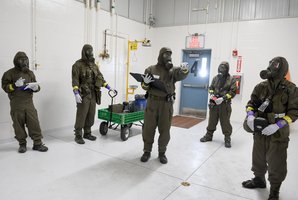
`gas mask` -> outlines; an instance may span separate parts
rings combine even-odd
[[[286,74],[287,74],[288,70],[288,63],[285,58],[281,57],[274,57],[269,63],[269,65],[266,70],[262,70],[260,73],[260,77],[263,79],[267,79],[272,80],[276,79],[279,80],[283,79]]]
[[[173,68],[172,59],[171,57],[172,53],[171,49],[167,47],[163,47],[162,49],[161,47],[158,58],[158,63],[160,66],[164,66],[166,70],[171,70],[169,69]]]
[[[87,57],[88,61],[93,62],[94,61],[94,57],[93,50],[92,48],[88,48],[85,53],[86,55],[86,59]]]
[[[26,72],[30,71],[29,70],[29,61],[27,57],[21,57],[17,60],[18,66],[21,70],[21,71]]]
[[[29,60],[27,56],[24,52],[19,52],[15,55],[14,60],[15,61],[13,61],[16,68],[17,68],[23,72],[28,72],[29,70]]]
[[[218,77],[221,79],[223,79],[227,77],[229,73],[229,64],[227,62],[223,62],[219,65],[218,70]]]
[[[168,70],[171,70],[169,69],[173,68],[173,66],[171,56],[172,52],[166,51],[168,52],[163,53],[163,63],[165,64],[165,68]]]
[[[82,53],[82,60],[88,64],[90,64],[94,63],[95,59],[94,57],[93,50],[92,46],[88,44],[86,44],[83,46]]]

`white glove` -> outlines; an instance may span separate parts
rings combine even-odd
[[[143,80],[145,84],[150,84],[148,83],[154,82],[154,81],[153,77],[148,74],[144,75],[146,76],[142,75]]]
[[[221,97],[219,99],[218,97],[215,101],[216,104],[219,105],[223,102],[224,99]]]
[[[254,131],[254,121],[255,117],[252,115],[248,115],[247,120],[247,124],[249,128],[253,131]]]
[[[186,62],[184,62],[180,64],[180,67],[182,71],[185,71],[189,69],[189,64]]]
[[[279,129],[281,128],[276,124],[271,124],[269,125],[265,128],[262,130],[262,134],[268,136],[269,136],[273,134]]]
[[[39,88],[39,84],[37,83],[28,83],[26,87],[25,86],[24,90],[31,89],[33,91],[37,91]]]
[[[15,83],[16,88],[17,87],[20,87],[24,85],[25,78],[24,80],[21,76]]]
[[[76,93],[75,96],[76,103],[82,103],[82,99],[79,93]]]

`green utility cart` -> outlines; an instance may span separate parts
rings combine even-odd
[[[120,124],[121,135],[120,135],[122,140],[125,141],[127,140],[131,133],[131,129],[130,129],[135,122],[140,122],[141,126],[143,126],[144,115],[144,111],[140,111],[123,113],[118,113],[110,112],[108,108],[103,108],[105,109],[99,109],[98,112],[98,119],[105,120],[100,124],[99,129],[99,131],[101,135],[106,135],[108,131],[109,128],[115,130]],[[117,95],[117,91],[114,91],[114,95],[113,96],[109,90],[109,95],[112,99],[112,104],[110,105],[113,105],[113,98]]]

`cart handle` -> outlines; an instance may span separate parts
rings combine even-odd
[[[112,98],[116,97],[118,93],[117,90],[109,90],[108,93],[108,95]],[[113,93],[113,94],[110,93],[114,92]]]

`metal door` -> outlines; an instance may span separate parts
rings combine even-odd
[[[186,115],[190,115],[205,118],[207,111],[208,92],[209,82],[210,70],[211,50],[203,49],[205,50],[183,50],[183,62],[188,62],[189,66],[190,72],[187,78],[182,81],[181,89],[180,108],[180,114]]]

